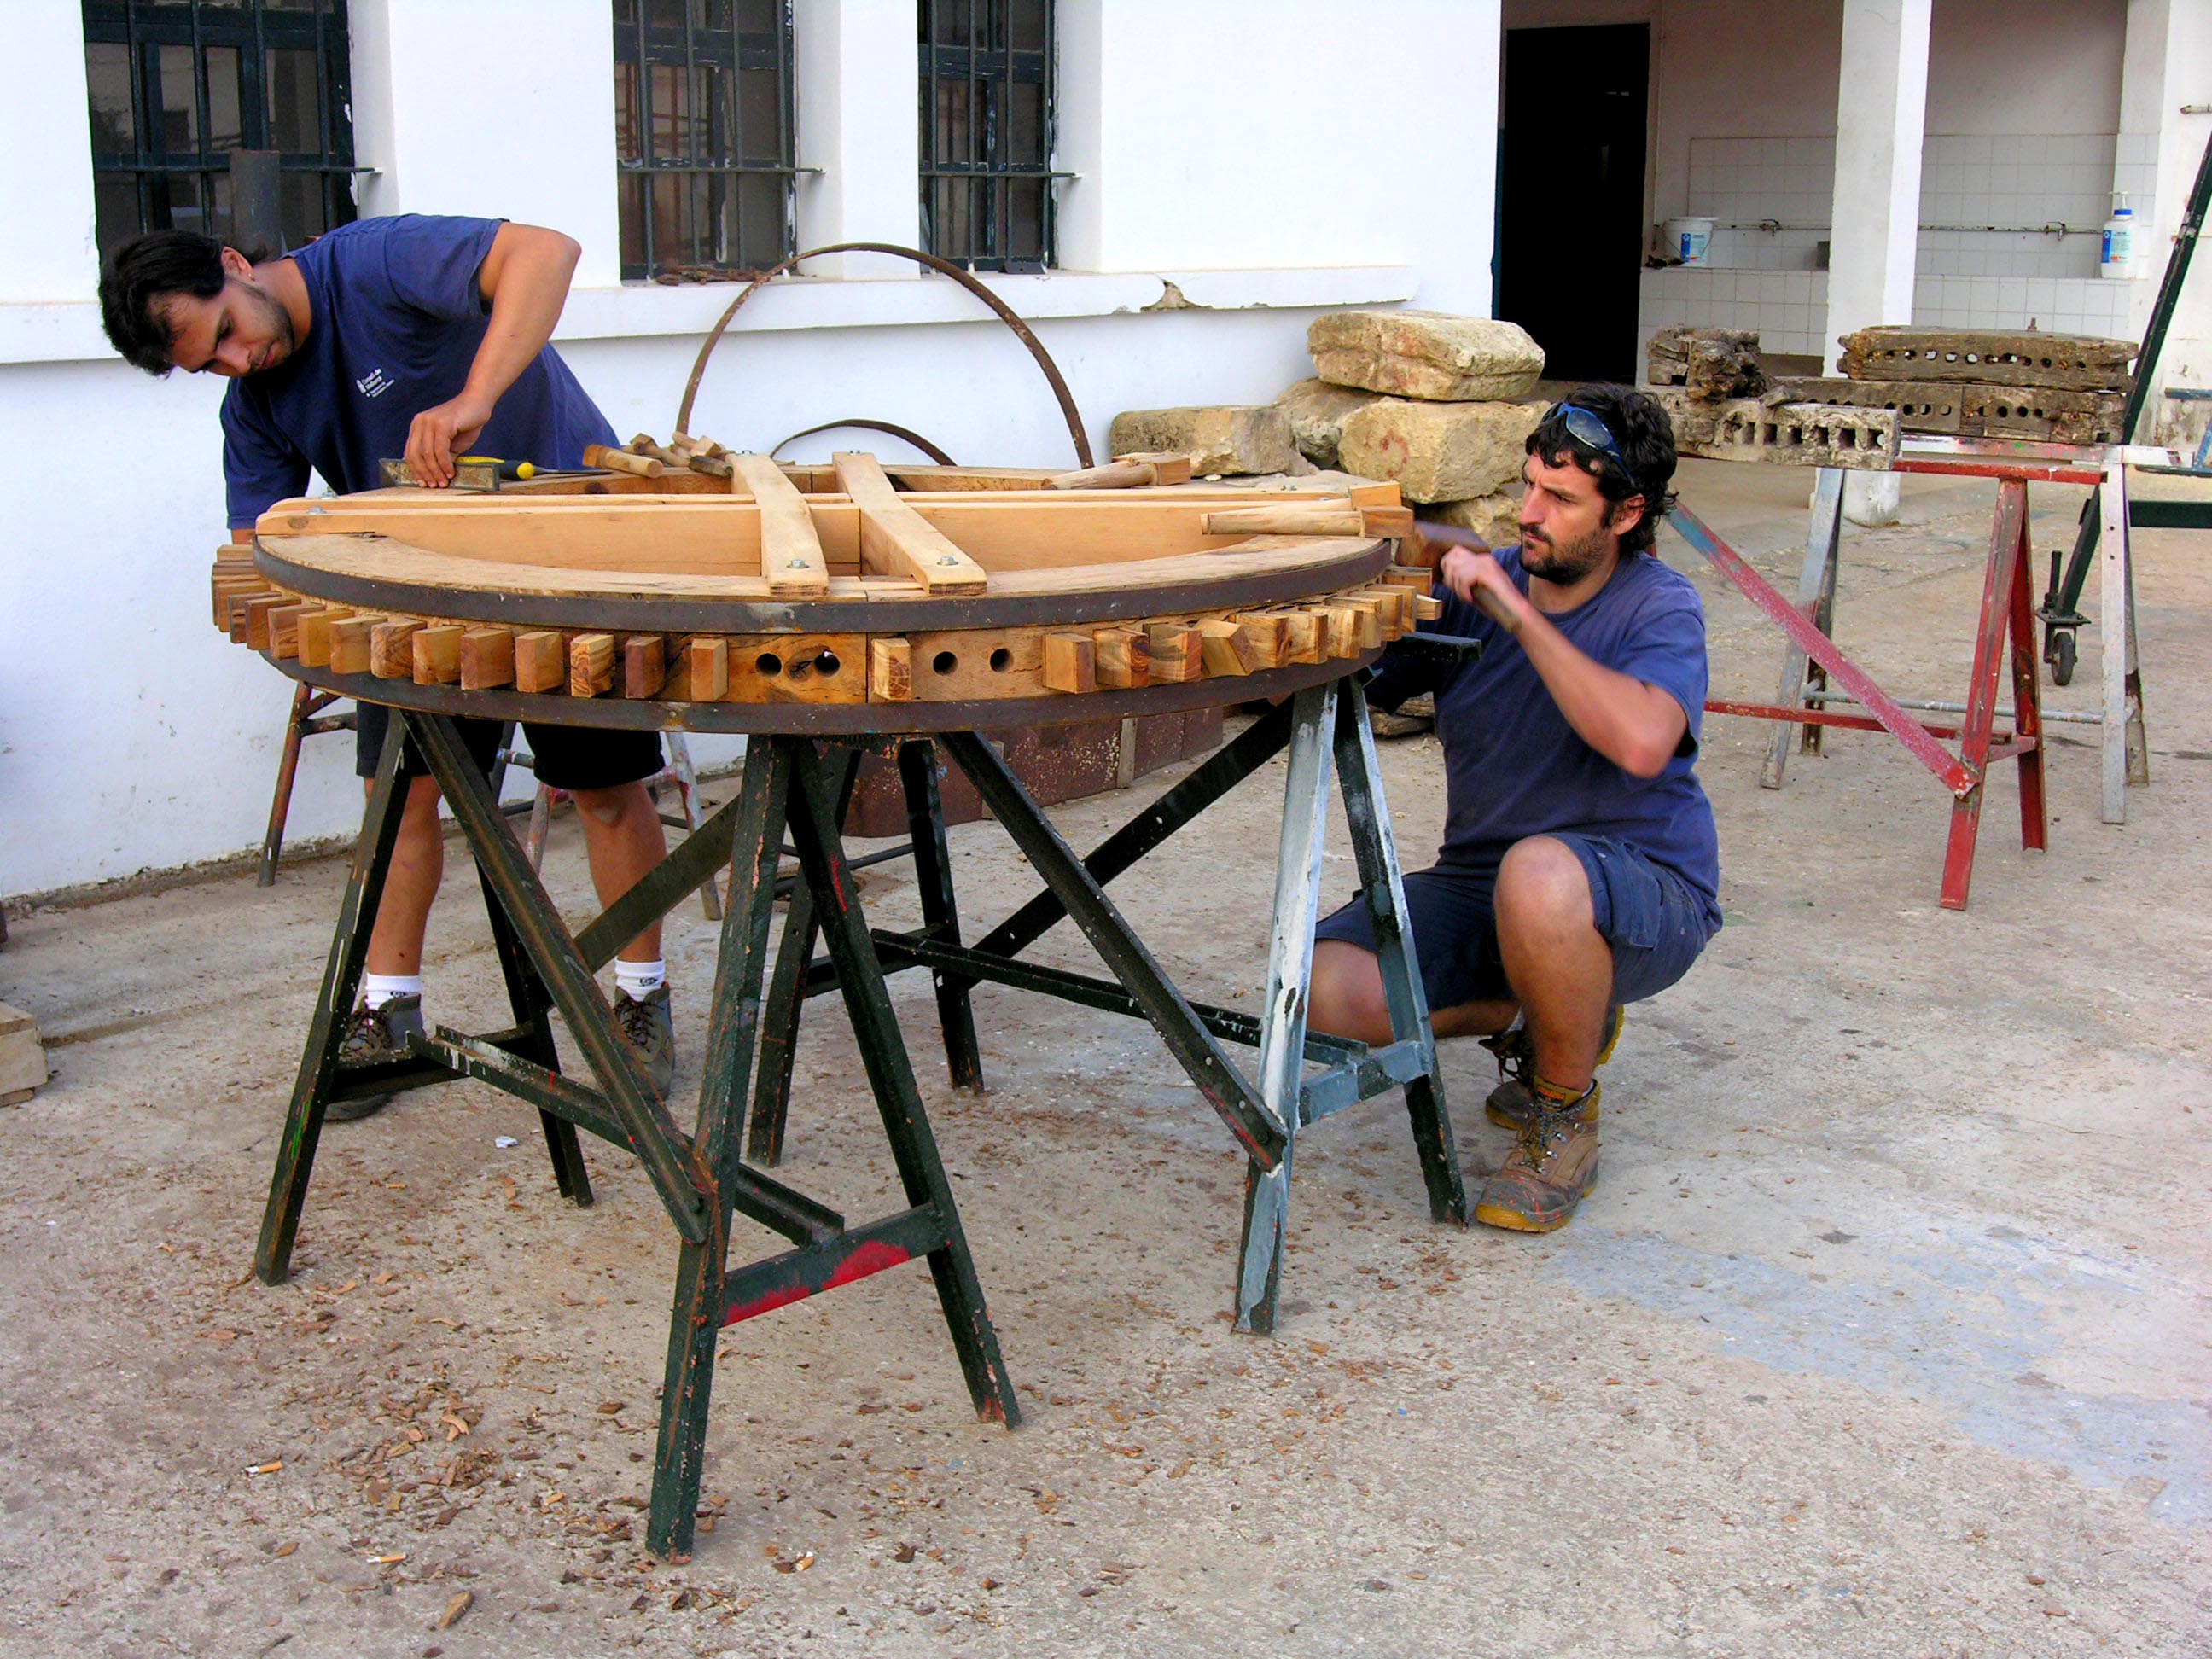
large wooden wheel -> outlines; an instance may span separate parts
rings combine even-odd
[[[278,503],[258,524],[252,549],[224,549],[214,575],[216,622],[295,678],[373,702],[563,724],[748,731],[926,731],[1069,721],[1269,696],[1340,675],[1410,628],[1428,606],[1426,572],[1393,567],[1394,539],[1412,531],[1393,485],[1325,493],[1190,485],[1163,489],[1053,489],[1041,471],[881,467],[871,455],[846,453],[825,468],[732,456],[728,476],[564,475],[478,495],[399,489]]]

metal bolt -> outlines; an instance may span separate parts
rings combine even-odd
[[[795,570],[804,570],[810,568],[810,563],[806,559],[795,557],[787,562],[787,568]]]
[[[941,556],[937,562],[939,566],[950,567],[956,566],[961,562],[960,559],[953,556],[949,555]]]

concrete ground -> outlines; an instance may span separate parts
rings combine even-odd
[[[2021,854],[2010,778],[1992,786],[1970,913],[1936,907],[1948,798],[1888,738],[1842,733],[1773,793],[1755,784],[1767,727],[1711,719],[1701,770],[1721,823],[1727,927],[1682,985],[1635,1010],[1607,1079],[1606,1177],[1569,1229],[1541,1239],[1430,1224],[1401,1111],[1378,1099],[1302,1139],[1279,1334],[1240,1339],[1225,1322],[1243,1172],[1227,1137],[1146,1026],[987,988],[976,999],[990,1092],[955,1094],[930,1048],[927,989],[909,975],[896,993],[1027,1420],[1013,1433],[974,1423],[924,1271],[901,1269],[731,1329],[720,1362],[698,1554],[672,1568],[641,1546],[675,1241],[638,1169],[590,1142],[597,1208],[556,1200],[529,1111],[474,1085],[416,1093],[374,1121],[327,1131],[290,1284],[268,1290],[248,1275],[262,1197],[344,868],[331,861],[13,921],[0,990],[46,1028],[58,1074],[30,1103],[0,1114],[0,1653],[9,1655],[951,1655],[2046,1656],[2212,1652],[2212,1478],[2204,1220],[2212,1091],[2206,1039],[2212,586],[2201,543],[2169,534],[2140,543],[2154,781],[2119,829],[2099,823],[2094,731],[2062,726],[2053,741],[2051,852]],[[1839,615],[1844,642],[1894,690],[1961,697],[1991,489],[1914,483],[1901,526],[1850,537]],[[1251,1006],[1262,980],[1279,768],[1123,884],[1117,897],[1190,994]],[[813,1005],[784,1177],[860,1216],[896,1205],[843,1016]],[[1692,463],[1685,497],[1764,568],[1795,585],[1807,475]],[[456,859],[433,930],[433,1017],[493,1023],[501,1000],[473,882]],[[1718,694],[1771,696],[1778,635],[1704,574]],[[1032,884],[994,825],[953,832],[968,919],[994,921]],[[1439,831],[1437,749],[1415,738],[1384,755],[1401,846],[1420,863]],[[684,1072],[694,1088],[714,932],[687,905],[671,928]],[[1462,1043],[1444,1053],[1461,1152],[1474,1173],[1506,1149],[1480,1114],[1489,1058]],[[1078,844],[1093,842],[1139,802],[1110,795],[1054,812]],[[910,878],[895,864],[867,873],[873,920],[915,918]],[[547,860],[556,896],[580,910],[588,893],[572,824]],[[2038,549],[2070,538],[2075,492],[2039,495]],[[2091,631],[2060,706],[2092,703],[2100,635]],[[1086,965],[1063,928],[1037,954]]]

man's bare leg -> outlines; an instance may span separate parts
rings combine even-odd
[[[437,894],[443,871],[443,840],[436,808],[441,796],[434,778],[422,775],[409,781],[398,837],[373,927],[365,970],[379,976],[406,977],[420,975],[427,921]],[[373,781],[364,781],[365,791],[373,791]]]
[[[1610,947],[1595,928],[1588,875],[1579,859],[1565,844],[1547,836],[1516,842],[1500,866],[1494,900],[1494,913],[1505,971],[1519,998],[1536,1057],[1536,1076],[1559,1088],[1581,1092],[1593,1081],[1612,993],[1613,968]]]
[[[665,831],[645,783],[639,781],[608,788],[570,791],[582,826],[594,888],[603,907],[618,899],[666,856]],[[661,959],[661,927],[657,918],[648,929],[618,951],[617,960],[647,963]]]
[[[1376,953],[1346,941],[1323,939],[1316,942],[1311,974],[1308,1018],[1310,1029],[1376,1046],[1394,1040]],[[1509,1027],[1520,1007],[1516,1001],[1477,1001],[1431,1012],[1432,1033],[1438,1038],[1491,1036]]]

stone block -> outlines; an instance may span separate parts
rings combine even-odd
[[[1422,520],[1467,530],[1492,547],[1516,544],[1519,537],[1519,517],[1522,505],[1521,490],[1516,488],[1470,499],[1431,504],[1419,514]]]
[[[1344,422],[1340,440],[1340,463],[1345,471],[1378,479],[1397,481],[1405,499],[1418,503],[1454,502],[1495,494],[1520,476],[1526,440],[1547,407],[1540,403],[1436,403],[1386,399],[1354,412]]]
[[[1301,454],[1321,468],[1334,469],[1338,465],[1338,447],[1342,421],[1353,411],[1377,400],[1381,394],[1334,384],[1316,377],[1302,380],[1283,392],[1275,402],[1289,421],[1294,443]]]
[[[1272,405],[1188,407],[1122,411],[1115,416],[1109,433],[1111,453],[1163,451],[1190,454],[1194,474],[1248,475],[1295,471],[1300,461],[1288,420],[1280,408]]]
[[[1408,398],[1449,402],[1515,399],[1532,392],[1544,366],[1544,352],[1518,325],[1498,319],[1409,310],[1342,312],[1319,318],[1309,327],[1308,343],[1320,378],[1330,383]]]

